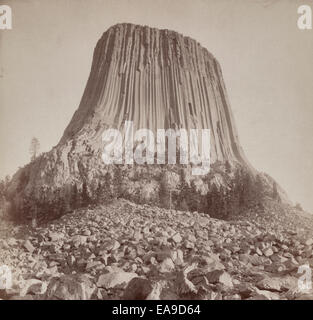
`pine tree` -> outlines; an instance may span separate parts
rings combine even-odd
[[[159,195],[159,199],[161,207],[168,208],[170,207],[170,190],[166,175],[166,171],[163,171],[160,182]]]
[[[5,182],[2,180],[1,179],[0,186],[0,199],[1,205],[3,205],[5,198]]]
[[[210,214],[212,209],[213,201],[212,196],[212,192],[208,191],[206,197],[205,212],[205,213]]]
[[[33,137],[31,141],[30,147],[29,151],[31,156],[31,161],[35,160],[39,153],[40,145],[39,140],[35,137]]]
[[[47,202],[45,207],[46,209],[44,218],[45,217],[47,218],[53,216],[54,212],[54,207],[53,209],[54,203],[54,199],[52,197],[48,197],[50,198],[47,198]]]
[[[180,180],[178,188],[179,189],[179,193],[177,199],[178,204],[177,205],[180,210],[185,211],[189,211],[190,209],[187,201],[190,196],[190,192],[189,187],[186,181],[185,169],[181,168],[180,173]]]
[[[253,196],[253,185],[251,177],[249,173],[247,171],[244,175],[243,186],[243,191],[244,207],[248,207],[251,204]]]
[[[79,194],[78,189],[76,184],[75,182],[71,188],[70,202],[70,206],[73,211],[74,210],[80,207]]]
[[[242,169],[238,169],[240,170],[235,173],[235,179],[237,186],[235,187],[236,189],[236,193],[238,197],[239,201],[239,206],[242,208],[246,208],[251,204],[253,199],[254,189],[252,179],[250,173],[246,172]]]
[[[238,204],[239,208],[242,208],[244,205],[244,185],[243,174],[243,170],[240,168],[236,170],[235,173],[233,181],[234,181],[233,185],[234,191],[234,197],[238,200]]]
[[[71,201],[69,200],[71,200],[69,196],[71,194],[66,193],[64,196],[65,209],[65,213],[71,212],[72,210],[71,205]]]
[[[179,174],[179,179],[180,177],[179,184],[179,188],[182,190],[185,185],[187,184],[186,180],[186,176],[185,171],[183,168],[181,168]]]
[[[201,200],[201,193],[198,191],[195,183],[194,180],[191,183],[190,194],[189,209],[190,207],[191,211],[198,211],[200,210]]]
[[[61,195],[60,188],[56,188],[53,192],[52,209],[52,213],[53,217],[59,217],[60,215],[60,199]]]
[[[42,189],[40,193],[40,207],[39,211],[40,219],[46,219],[51,216],[51,206],[52,208],[51,201],[51,188],[50,187],[42,188]]]
[[[65,197],[62,195],[60,195],[59,202],[59,217],[66,213],[67,211],[67,206]]]
[[[38,209],[38,200],[34,197],[32,197],[30,201],[30,211],[28,215],[28,218],[33,222],[31,223],[35,226],[37,225]]]
[[[99,180],[98,184],[98,188],[97,186],[95,200],[96,204],[101,204],[102,200],[102,192],[103,190],[101,182]]]
[[[114,178],[113,185],[114,193],[114,197],[118,198],[122,197],[122,182],[123,178],[122,176],[121,167],[118,165],[117,164],[114,168]]]
[[[81,195],[82,205],[83,207],[87,207],[90,203],[90,197],[88,193],[87,185],[86,181],[84,181],[82,186],[82,190]]]
[[[96,203],[99,204],[103,204],[107,203],[112,199],[111,180],[111,174],[108,172],[107,172],[104,177],[104,181],[102,184],[99,180],[98,185],[98,186],[96,190]]]
[[[273,182],[273,186],[272,197],[274,200],[278,200],[279,201],[280,199],[279,194],[277,188],[277,183],[275,182]]]
[[[255,183],[254,194],[254,199],[257,205],[261,208],[263,207],[263,203],[265,194],[263,185],[262,180],[259,174],[256,177]]]
[[[29,197],[25,194],[24,194],[21,202],[21,206],[19,210],[21,219],[19,220],[21,221],[25,219],[29,214],[31,210],[31,203]]]
[[[112,179],[111,175],[108,171],[105,175],[104,180],[104,187],[105,201],[110,201],[112,197],[112,188],[111,190]],[[119,190],[120,195],[122,192],[122,190]],[[120,186],[121,188],[121,185]]]
[[[234,179],[231,183],[231,186],[229,192],[229,202],[231,210],[231,214],[236,215],[240,212],[239,203],[239,195],[237,191],[236,181]]]
[[[20,208],[14,200],[13,198],[10,203],[11,204],[9,210],[9,214],[13,219],[14,221],[18,222],[22,222],[23,216],[22,212]]]
[[[210,192],[208,200],[208,212],[211,216],[215,217],[219,217],[221,213],[221,207],[222,207],[221,203],[221,199],[220,192],[217,187],[216,184],[213,184],[211,189]]]
[[[223,219],[227,218],[229,214],[230,204],[229,193],[227,189],[223,189],[220,191],[221,197],[221,210],[220,217]]]
[[[189,211],[189,208],[187,204],[186,199],[182,199],[182,200],[179,204],[179,209],[182,211]]]

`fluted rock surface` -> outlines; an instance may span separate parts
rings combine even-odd
[[[210,129],[211,135],[210,143],[211,163],[223,163],[227,161],[232,165],[239,165],[253,170],[246,159],[239,142],[219,63],[214,56],[194,40],[172,31],[152,28],[129,24],[118,24],[108,29],[99,40],[94,51],[92,66],[87,84],[79,106],[57,146],[47,153],[43,154],[16,173],[10,186],[10,194],[21,199],[19,195],[28,194],[40,196],[40,187],[63,188],[77,182],[79,189],[83,181],[87,181],[90,189],[95,188],[100,180],[109,168],[103,162],[101,157],[103,150],[102,134],[105,129],[114,128],[122,130],[126,121],[133,121],[134,129],[146,128],[152,130],[172,128],[199,129]],[[156,193],[158,189],[158,178],[141,183],[130,183],[127,187],[130,193],[136,189],[145,193],[145,199]],[[128,168],[128,176],[138,175],[137,168]],[[220,178],[211,175],[211,179],[218,183]],[[151,165],[148,170],[155,170],[157,175],[158,168]],[[208,190],[206,186],[202,183],[203,190]]]
[[[97,44],[94,53],[92,67],[86,88],[79,107],[61,139],[61,143],[66,143],[69,139],[85,131],[91,140],[100,135],[105,127],[112,127],[121,129],[125,120],[133,120],[135,129],[142,128],[148,128],[154,131],[161,128],[211,129],[211,161],[237,160],[241,162],[246,162],[240,146],[228,100],[220,66],[216,59],[204,48],[194,40],[172,31],[152,28],[129,24],[120,24],[112,27],[105,32]]]

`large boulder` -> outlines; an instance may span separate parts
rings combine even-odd
[[[153,289],[153,286],[151,281],[150,280],[137,277],[135,277],[130,281],[125,290],[123,297],[123,299],[128,300],[145,300],[149,294],[150,294]]]
[[[46,299],[55,300],[87,300],[91,299],[92,295],[95,291],[96,287],[91,281],[90,278],[85,275],[64,275],[58,278],[52,278],[48,286],[47,291],[45,295]]]
[[[113,288],[116,286],[124,284],[126,285],[134,278],[139,276],[135,273],[119,271],[115,271],[117,272],[112,272],[100,275],[97,282],[97,286],[102,288],[109,289]]]
[[[217,271],[210,272],[206,274],[206,277],[210,284],[211,283],[217,284],[218,283],[224,285],[225,287],[232,288],[233,286],[233,284],[231,276],[226,272],[222,270],[215,270]]]

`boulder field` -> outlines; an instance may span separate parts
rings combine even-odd
[[[18,226],[2,221],[0,232],[0,265],[8,265],[12,274],[12,287],[0,290],[0,299],[60,299],[64,300],[83,299],[175,299],[228,300],[263,299],[267,300],[292,299],[309,299],[313,297],[312,290],[304,291],[299,285],[301,275],[298,271],[299,267],[304,265],[312,267],[313,221],[309,216],[283,211],[279,214],[267,210],[262,213],[251,212],[242,217],[227,221],[213,219],[208,214],[163,209],[147,205],[138,205],[121,198],[108,205],[77,210],[47,224],[34,229],[27,226]]]

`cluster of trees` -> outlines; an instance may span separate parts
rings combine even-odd
[[[233,178],[229,178],[226,185],[217,186],[214,182],[206,194],[201,194],[193,180],[189,185],[186,180],[185,172],[182,168],[180,175],[180,183],[178,187],[175,191],[171,190],[168,184],[161,180],[159,197],[161,206],[168,208],[174,207],[181,210],[188,211],[197,211],[207,213],[216,218],[226,219],[232,215],[240,214],[238,213],[252,207],[258,207],[262,210],[265,196],[268,192],[265,187],[260,175],[253,176],[246,170],[241,168],[236,170]],[[276,183],[274,181],[272,191],[269,195],[276,201],[280,201]],[[229,170],[226,165],[226,172]]]
[[[1,216],[6,213],[6,206],[7,202],[6,199],[7,189],[10,181],[10,177],[8,176],[5,177],[5,178],[0,181],[0,216]]]
[[[224,170],[226,183],[219,186],[213,183],[206,194],[201,194],[193,180],[190,185],[186,180],[185,169],[181,168],[179,187],[172,188],[168,173],[165,166],[160,179],[159,195],[155,197],[158,205],[169,209],[174,208],[186,211],[197,211],[207,213],[214,217],[226,219],[231,215],[237,214],[241,211],[253,206],[262,208],[266,191],[260,175],[253,177],[250,173],[242,168],[237,169],[230,179],[231,165],[226,161]],[[27,195],[24,191],[29,181],[29,174],[27,170],[22,171],[16,193],[23,195],[17,199],[9,199],[11,204],[10,211],[11,216],[20,221],[27,219],[49,219],[58,217],[73,210],[91,205],[106,204],[115,198],[124,197],[137,202],[142,202],[140,189],[134,196],[124,194],[122,186],[123,176],[121,166],[115,165],[113,171],[113,175],[109,172],[95,185],[88,185],[86,180],[80,185],[74,184],[65,188],[56,188],[42,187],[37,196]],[[6,202],[6,190],[9,183],[9,177],[0,182],[0,209],[4,207]],[[35,160],[39,153],[40,144],[37,138],[33,138],[30,147],[31,161]],[[274,182],[270,196],[275,200],[280,201],[276,183]]]
[[[75,183],[69,186],[62,188],[54,188],[53,190],[49,187],[45,186],[40,189],[37,197],[23,193],[21,197],[16,201],[11,201],[10,215],[16,220],[20,222],[37,219],[41,221],[59,217],[66,213],[74,210],[80,208],[102,204],[106,204],[114,199],[122,196],[122,192],[121,185],[122,175],[120,167],[116,165],[112,176],[110,172],[106,173],[103,178],[99,180],[96,186],[91,186],[85,181],[79,186]],[[20,179],[24,180],[26,179],[23,174]]]
[[[211,184],[207,193],[201,193],[198,188],[194,180],[188,183],[185,174],[185,170],[181,168],[179,176],[180,180],[178,186],[171,181],[171,176],[165,167],[160,178],[159,193],[156,197],[154,204],[170,209],[173,208],[188,211],[195,211],[207,213],[211,216],[222,219],[226,219],[232,215],[235,215],[251,207],[256,207],[263,208],[264,196],[270,196],[275,200],[279,201],[279,195],[275,181],[271,191],[265,190],[266,183],[263,182],[260,174],[255,177],[245,170],[241,168],[237,169],[234,174],[230,175],[231,168],[226,165],[225,167],[223,184],[219,186],[215,183]],[[20,221],[32,219],[45,220],[58,217],[66,213],[79,208],[101,204],[106,204],[116,198],[122,197],[137,202],[141,202],[140,192],[134,195],[128,195],[123,193],[123,173],[120,166],[115,165],[112,173],[108,172],[96,183],[94,182],[88,185],[87,180],[79,185],[75,183],[69,186],[62,188],[55,188],[43,187],[36,193],[37,197],[27,195],[23,193],[25,186],[29,180],[26,170],[20,177],[19,191],[21,191],[19,201],[11,201],[11,214],[16,220]],[[0,197],[3,188],[4,183],[0,183]]]
[[[8,176],[4,177],[6,178],[0,180],[0,200],[1,202],[4,201],[8,185],[10,181],[10,177]]]

